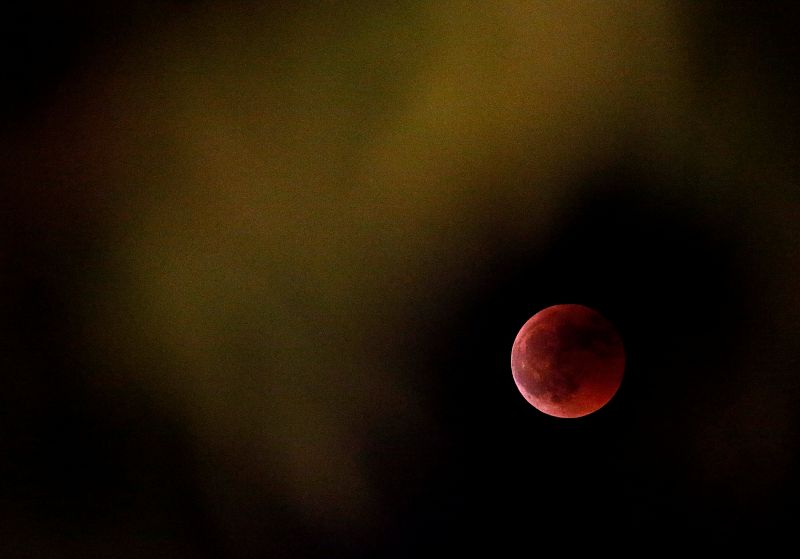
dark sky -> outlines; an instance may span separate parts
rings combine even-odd
[[[0,557],[59,558],[399,557],[606,549],[791,541],[800,465],[800,194],[798,190],[797,9],[757,3],[546,3],[494,5],[404,3],[388,8],[348,2],[322,5],[152,1],[118,8],[91,2],[33,5],[2,18],[4,82],[0,134]],[[538,310],[560,302],[593,306],[618,327],[627,351],[622,388],[606,408],[571,421],[542,415],[522,399],[510,375],[510,346],[523,323]]]

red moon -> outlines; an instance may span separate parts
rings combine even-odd
[[[543,309],[527,321],[516,336],[511,353],[511,367],[514,380],[520,392],[531,405],[549,415],[562,418],[576,418],[593,413],[609,402],[621,384],[625,363],[625,355],[621,339],[614,326],[595,310],[578,304],[562,304]]]

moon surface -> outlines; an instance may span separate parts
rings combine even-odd
[[[548,307],[537,313],[524,324],[514,340],[511,355],[511,367],[514,380],[520,392],[531,405],[549,415],[562,418],[575,418],[593,413],[609,402],[621,385],[625,364],[625,354],[622,341],[614,326],[595,310],[579,304],[561,304]]]

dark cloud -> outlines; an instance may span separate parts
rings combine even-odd
[[[776,9],[753,5],[623,4],[464,5],[268,4],[256,9],[239,2],[150,2],[114,10],[94,3],[24,12],[5,20],[9,79],[1,105],[9,125],[0,136],[3,375],[0,428],[0,547],[7,556],[89,557],[411,556],[439,550],[462,554],[545,533],[554,541],[604,542],[631,531],[671,541],[779,536],[797,495],[798,231],[794,22]],[[597,309],[618,328],[627,350],[626,380],[609,406],[583,421],[556,420],[539,414],[518,395],[509,370],[510,347],[520,326],[541,307],[577,302]]]

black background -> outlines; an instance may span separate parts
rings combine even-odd
[[[61,140],[36,139],[29,131],[64,94],[62,85],[99,58],[131,42],[139,28],[156,28],[163,11],[178,17],[196,4],[151,2],[134,9],[82,3],[66,6],[27,5],[22,12],[3,18],[5,84],[2,101],[5,188],[2,197],[2,386],[0,390],[0,548],[4,557],[171,557],[340,556],[403,557],[480,552],[504,557],[512,549],[616,549],[641,542],[651,545],[790,541],[798,490],[798,279],[795,275],[800,217],[797,177],[796,12],[775,5],[706,3],[683,11],[696,91],[730,86],[732,123],[739,107],[768,130],[751,141],[784,168],[755,185],[752,176],[712,176],[696,151],[665,172],[637,151],[635,134],[600,165],[592,164],[564,183],[572,201],[548,229],[546,242],[516,243],[490,229],[480,230],[481,258],[465,281],[435,275],[425,287],[428,304],[386,350],[389,361],[399,351],[415,364],[407,382],[424,388],[429,419],[412,427],[390,413],[364,428],[363,457],[384,516],[364,530],[322,527],[304,517],[268,484],[226,473],[210,480],[195,466],[203,452],[187,426],[145,386],[133,383],[111,392],[88,381],[115,363],[96,357],[76,308],[92,304],[78,288],[94,278],[93,267],[103,258],[96,210],[79,191],[80,181],[66,178],[53,189],[41,188],[36,159],[47,148],[50,168],[71,168]],[[621,389],[609,405],[587,419],[561,420],[537,413],[518,395],[509,371],[510,345],[520,326],[539,309],[557,303],[581,303],[597,309],[619,328],[627,351],[627,368]],[[733,66],[750,68],[760,87],[737,95]],[[488,190],[504,188],[490,176],[468,179]],[[219,482],[227,498],[209,497],[206,487]],[[276,19],[292,7],[271,7]],[[737,148],[755,158],[748,144]]]

